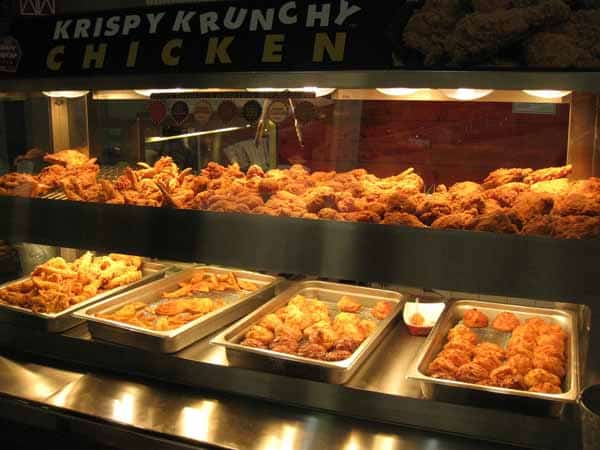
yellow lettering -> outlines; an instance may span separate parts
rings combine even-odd
[[[262,60],[262,62],[267,63],[275,63],[282,62],[282,57],[283,43],[285,39],[285,35],[281,34],[270,34],[265,37],[265,42]]]
[[[127,61],[126,66],[126,67],[131,68],[136,66],[137,58],[139,47],[139,41],[134,41],[130,43],[130,44]]]
[[[162,60],[165,65],[170,66],[177,66],[180,60],[180,56],[175,56],[173,53],[174,49],[180,49],[183,44],[183,39],[173,39],[166,43],[162,51]]]
[[[221,40],[216,37],[210,38],[206,57],[206,64],[215,64],[218,58],[220,63],[224,63],[228,64],[232,62],[227,51],[234,39],[234,36],[227,36]]]
[[[347,33],[336,33],[335,43],[332,43],[327,33],[317,33],[315,39],[315,43],[313,55],[313,62],[323,62],[325,57],[325,51],[333,62],[340,62],[344,60]]]
[[[60,70],[62,66],[63,61],[58,61],[58,55],[63,56],[65,52],[65,47],[66,46],[63,45],[52,48],[48,54],[47,59],[47,66],[49,70],[56,71]]]
[[[86,47],[82,67],[84,69],[90,69],[93,63],[95,69],[103,69],[106,54],[107,44],[104,43],[99,45],[96,51],[94,44],[90,44],[86,45]]]

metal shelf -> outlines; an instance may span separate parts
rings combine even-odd
[[[285,88],[308,86],[332,87],[346,89],[358,89],[394,87],[433,88],[458,88],[462,87],[512,90],[517,89],[540,89],[594,91],[600,90],[600,72],[580,71],[522,71],[500,70],[491,71],[472,70],[355,70],[353,71],[280,71],[213,73],[187,73],[82,77],[34,78],[0,79],[0,90],[10,92],[25,92],[47,90],[91,89],[96,90],[121,89],[194,88],[258,88],[262,87]]]
[[[475,232],[406,228],[408,227],[282,218],[265,216],[230,214],[159,208],[136,207],[8,197],[0,197],[0,239],[97,250],[116,251],[172,260],[209,263],[277,273],[313,275],[329,279],[384,283],[482,294],[588,303],[590,298],[600,295],[600,264],[600,240],[577,241]]]

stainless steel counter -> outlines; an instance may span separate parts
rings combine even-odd
[[[74,420],[69,428],[75,433],[91,432],[95,421],[99,427],[112,429],[116,435],[125,430],[159,436],[163,447],[167,439],[173,447],[203,444],[220,448],[268,450],[322,449],[335,450],[381,449],[386,450],[470,450],[499,450],[507,447],[459,438],[348,419],[321,413],[315,413],[227,395],[210,394],[190,389],[132,380],[95,373],[80,373],[0,356],[0,417],[14,420],[9,403],[29,400],[28,407],[47,416],[56,416],[57,427],[64,426],[65,421]],[[84,424],[81,420],[92,420]]]

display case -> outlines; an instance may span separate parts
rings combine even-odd
[[[198,317],[187,317],[185,348],[155,353],[153,345],[127,345],[141,336],[157,340],[178,335],[169,328],[144,330],[144,321],[118,326],[114,317],[95,317],[102,305],[93,305],[75,316],[92,321],[61,333],[47,333],[0,317],[2,348],[91,367],[362,419],[535,448],[579,448],[578,394],[582,387],[599,381],[600,358],[597,346],[600,241],[599,116],[600,55],[592,43],[600,23],[600,9],[592,2],[400,2],[391,6],[357,2],[271,2],[255,8],[248,2],[223,1],[33,19],[17,18],[0,44],[5,52],[0,61],[0,236],[5,246],[0,258],[1,280],[12,281],[32,271],[33,290],[46,302],[37,274],[56,274],[52,256],[91,251],[117,261],[124,253],[167,262],[173,272],[192,264],[226,267],[226,272],[279,281],[248,297],[243,315],[223,315],[217,329],[194,334]],[[433,339],[441,349],[445,335],[462,317],[434,328],[429,339],[410,335],[400,311],[405,302],[416,298],[426,302],[486,304],[490,328],[497,312],[517,311],[522,322],[543,310],[547,318],[568,317],[565,351],[569,395],[503,391],[537,389],[542,383],[520,381],[519,387],[499,385],[489,370],[474,382],[497,383],[472,389],[450,376],[443,395],[434,395],[414,380],[444,377],[426,368],[437,356],[429,351],[426,364],[417,364],[417,358]],[[302,333],[286,359],[254,339],[255,350],[244,348],[252,325],[295,299],[303,285],[320,287],[301,296],[326,302],[335,325],[343,295],[365,296],[362,320],[372,320],[379,302],[394,300],[394,312],[363,347],[353,347],[356,365],[335,383],[327,377],[300,376],[288,367],[310,360],[299,348],[312,343],[313,333]],[[183,272],[105,301],[110,307],[171,301],[161,286],[186,288]],[[262,363],[250,366],[229,355],[260,355]],[[18,301],[36,302],[0,291],[0,304]],[[339,342],[335,338],[325,350],[319,358],[334,358]],[[534,355],[535,341],[529,355],[534,369],[548,360]],[[317,365],[323,371],[338,367],[332,359]],[[176,313],[196,314],[196,303]],[[153,317],[152,327],[174,325]],[[184,298],[204,295],[190,287]],[[100,322],[110,337],[101,340]],[[77,264],[59,270],[81,271]],[[555,408],[539,408],[545,400]]]

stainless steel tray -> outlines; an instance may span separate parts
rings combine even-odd
[[[372,352],[401,312],[405,300],[402,294],[395,292],[334,283],[315,281],[296,282],[279,295],[249,316],[238,322],[212,340],[212,344],[224,346],[230,363],[243,367],[339,384],[345,383],[356,371],[362,363]],[[325,362],[299,356],[280,353],[267,350],[250,348],[240,344],[247,330],[264,316],[284,306],[296,295],[316,298],[329,304],[330,310],[335,309],[337,301],[344,295],[349,295],[362,303],[363,307],[371,308],[381,300],[397,303],[390,316],[381,322],[373,334],[359,346],[350,358],[337,362]]]
[[[424,396],[428,398],[436,397],[439,393],[444,392],[436,388],[447,388],[455,391],[464,390],[477,391],[472,393],[471,398],[478,393],[492,395],[496,398],[520,398],[529,401],[535,400],[542,401],[548,405],[552,405],[576,402],[580,387],[580,376],[578,321],[577,315],[569,311],[524,306],[472,300],[454,300],[449,303],[410,367],[407,378],[420,381]],[[472,308],[476,308],[487,315],[491,323],[498,314],[505,311],[512,312],[522,321],[534,317],[540,317],[552,323],[560,325],[569,335],[567,361],[567,373],[563,383],[563,393],[554,395],[511,389],[484,386],[456,381],[432,378],[426,375],[426,370],[428,366],[443,348],[448,331],[461,320],[465,311]],[[491,330],[484,329],[478,332],[489,335]],[[504,333],[508,341],[510,333]]]
[[[277,277],[251,272],[212,266],[197,266],[167,277],[161,280],[79,311],[75,316],[87,320],[89,330],[93,337],[129,346],[162,353],[172,353],[180,350],[247,314],[275,295],[275,289],[281,280]],[[189,280],[197,270],[219,273],[233,272],[239,280],[249,281],[259,286],[258,291],[237,293],[217,292],[202,294],[203,297],[212,297],[225,299],[226,306],[218,310],[194,320],[176,329],[164,332],[151,330],[128,324],[97,317],[97,313],[109,313],[133,301],[151,304],[162,300],[161,293],[179,288],[178,283]]]
[[[0,303],[0,322],[5,322],[22,325],[32,328],[49,332],[57,333],[65,331],[83,322],[81,318],[76,317],[72,314],[78,310],[97,302],[104,300],[110,297],[135,288],[163,277],[169,268],[169,267],[163,264],[148,261],[144,261],[142,268],[142,278],[138,281],[103,292],[102,293],[70,307],[58,313],[36,313],[28,309],[6,304]],[[29,276],[3,284],[1,288],[27,279]]]

